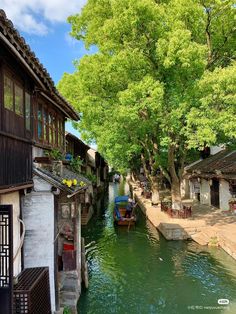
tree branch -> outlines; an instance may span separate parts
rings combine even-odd
[[[211,35],[210,31],[211,23],[211,15],[210,10],[212,9],[205,7],[205,9],[207,16],[207,22],[205,31],[206,33],[206,38],[208,49],[208,64],[210,64],[212,59],[212,52]]]

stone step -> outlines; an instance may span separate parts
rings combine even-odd
[[[71,299],[75,298],[77,295],[77,293],[72,291],[67,291],[63,289],[60,291],[61,296],[62,294],[63,296],[68,298]]]
[[[226,236],[223,234],[219,233],[219,243],[222,248],[223,249],[230,255],[235,259],[236,259],[236,245],[235,241],[233,241],[228,237],[230,236]]]
[[[69,281],[64,283],[62,289],[60,290],[64,293],[65,292],[71,292],[78,293],[80,290],[80,285],[78,285],[78,282],[71,282]]]
[[[69,307],[76,308],[78,301],[79,300],[60,300],[60,306],[63,307]]]
[[[200,232],[195,234],[194,234],[191,236],[194,241],[201,245],[208,245],[209,241],[210,241],[210,237],[206,234],[204,232]]]
[[[185,227],[184,230],[191,236],[200,232],[201,232],[201,229],[197,227]]]
[[[72,292],[66,291],[62,291],[64,290],[60,291],[60,306],[76,306],[79,298],[79,293]]]
[[[63,314],[64,310],[63,306],[62,308],[61,306],[59,310],[54,312],[54,314]]]

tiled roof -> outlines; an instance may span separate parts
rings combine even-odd
[[[58,188],[61,190],[65,191],[69,194],[74,194],[79,193],[79,192],[88,188],[88,186],[92,184],[89,180],[81,175],[76,173],[69,170],[65,167],[63,167],[61,175],[58,175],[48,169],[41,167],[34,167],[33,172],[36,176],[37,175],[42,178],[49,183]],[[77,185],[73,185],[70,187],[62,183],[63,179],[71,180],[76,179],[77,181]],[[85,184],[84,186],[80,186],[79,182],[84,182]]]
[[[0,9],[0,38],[3,42],[5,39],[11,46],[14,50],[16,54],[18,53],[25,61],[34,73],[35,73],[42,83],[44,87],[43,91],[46,92],[50,91],[50,95],[61,107],[67,113],[68,117],[75,120],[79,120],[79,116],[72,106],[62,97],[56,88],[53,81],[50,76],[46,69],[40,62],[33,51],[31,51],[30,46],[26,43],[24,38],[20,36],[19,32],[15,29],[13,24],[6,16],[4,10]]]
[[[186,169],[187,173],[204,174],[215,174],[219,175],[222,174],[229,175],[231,174],[236,175],[236,151],[223,150],[218,153],[203,160],[199,162],[194,164]]]
[[[81,139],[74,135],[68,132],[65,132],[66,138],[67,140],[67,138],[71,138],[73,140],[78,142],[82,145],[88,150],[90,149],[90,146],[84,143]]]

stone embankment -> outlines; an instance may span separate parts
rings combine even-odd
[[[129,182],[131,190],[142,211],[150,221],[162,234],[167,240],[184,240],[191,239],[202,245],[210,245],[219,246],[235,259],[236,259],[236,216],[230,213],[221,211],[212,207],[193,202],[193,212],[192,217],[185,219],[169,217],[165,212],[161,211],[160,206],[153,206],[150,199],[145,199],[141,193],[141,189],[137,183]]]

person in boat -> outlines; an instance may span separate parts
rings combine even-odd
[[[128,200],[127,208],[126,206],[125,218],[131,218],[133,210],[135,204],[134,199],[133,201],[130,197]]]
[[[115,183],[119,183],[120,181],[120,175],[116,173],[114,176],[114,181]]]

